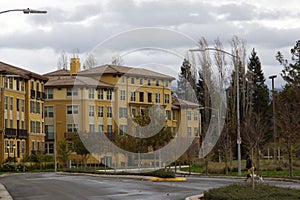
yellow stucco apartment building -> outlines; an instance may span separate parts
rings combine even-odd
[[[2,163],[9,157],[15,156],[20,163],[23,156],[33,153],[39,153],[54,154],[54,143],[56,138],[56,146],[60,141],[67,140],[72,144],[70,138],[79,131],[87,133],[99,132],[108,134],[115,133],[120,135],[127,134],[132,131],[128,123],[132,117],[139,115],[146,109],[152,106],[162,106],[165,111],[165,127],[169,128],[175,135],[179,132],[188,136],[200,136],[200,121],[199,105],[191,102],[178,99],[173,96],[171,82],[176,79],[170,76],[145,69],[111,65],[105,65],[82,71],[79,58],[71,58],[70,70],[62,69],[48,73],[42,76],[4,63],[0,63],[1,113],[0,122],[1,136],[1,147],[0,156]],[[115,162],[116,166],[128,161],[120,155],[118,159],[111,158],[110,162]],[[99,162],[100,154],[98,160],[89,156],[90,162]],[[70,159],[76,159],[76,151],[70,155]]]

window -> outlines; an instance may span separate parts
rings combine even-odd
[[[35,113],[35,107],[36,105],[34,101],[30,101],[30,113]]]
[[[131,91],[130,94],[130,101],[131,101],[135,102],[136,100],[136,92],[135,91]]]
[[[49,99],[53,99],[53,90],[54,89],[50,88],[45,91],[46,93],[46,98]]]
[[[6,111],[8,108],[8,97],[6,95],[4,99],[4,105]]]
[[[167,120],[171,120],[171,111],[170,110],[166,110],[166,118]]]
[[[45,106],[45,117],[47,117],[52,118],[54,115],[53,110],[53,106]]]
[[[94,133],[95,131],[95,129],[94,124],[89,124],[89,129],[90,133]]]
[[[71,105],[67,106],[67,114],[78,114],[79,106],[77,105]]]
[[[123,75],[121,78],[121,83],[125,83],[125,77]]]
[[[20,81],[18,77],[16,80],[16,90],[18,90],[19,92],[20,88]]]
[[[31,148],[33,152],[35,149],[35,141],[32,141],[31,144]]]
[[[103,117],[103,106],[98,106],[98,117]]]
[[[194,112],[194,121],[198,121],[198,112]]]
[[[89,106],[89,115],[90,117],[94,117],[94,106]]]
[[[187,130],[188,136],[191,136],[192,132],[192,128],[191,127],[187,127]]]
[[[12,140],[10,140],[10,153],[14,153],[14,141]]]
[[[94,99],[94,88],[89,88],[89,99]]]
[[[24,154],[25,154],[25,141],[22,140],[21,143],[21,153]]]
[[[165,83],[165,87],[169,87],[169,81],[166,81]]]
[[[144,92],[139,92],[139,100],[140,102],[144,102]]]
[[[13,128],[13,120],[11,118],[10,123],[10,128]]]
[[[78,88],[74,88],[72,89],[73,95],[74,96],[78,96]]]
[[[54,126],[52,125],[45,125],[45,129],[46,137],[47,140],[53,140],[54,138]]]
[[[13,97],[10,97],[10,109],[12,112],[13,108]]]
[[[131,109],[131,113],[135,118],[136,114],[136,109],[134,108]]]
[[[38,120],[36,123],[36,133],[40,133],[40,122]]]
[[[173,110],[172,113],[172,120],[176,120],[176,111]]]
[[[67,132],[77,132],[78,128],[78,124],[67,124]]]
[[[36,83],[36,91],[39,91],[39,83]]]
[[[4,79],[4,87],[7,88],[8,88],[8,78],[6,76]]]
[[[120,125],[120,129],[119,132],[120,130],[120,135],[123,135],[127,134],[127,125]]]
[[[106,94],[107,92],[106,96],[107,94],[107,100],[112,100],[112,90],[108,89],[110,90],[107,90]]]
[[[107,125],[107,133],[112,133],[112,125]]]
[[[67,132],[73,132],[73,124],[67,124]]]
[[[190,122],[191,118],[191,111],[188,111],[187,114],[187,120],[189,120]]]
[[[107,106],[107,118],[111,118],[112,116],[112,107],[111,106]]]
[[[198,136],[198,127],[194,127],[194,136]]]
[[[126,95],[125,90],[120,90],[120,99],[121,101],[125,101],[125,93]]]
[[[4,143],[5,153],[8,153],[8,148],[6,148],[10,145],[9,144],[8,140],[5,140]]]
[[[22,79],[21,84],[21,91],[25,91],[25,83]]]
[[[34,121],[30,121],[30,131],[31,133],[35,133],[35,122]]]
[[[156,93],[156,103],[160,103],[160,93]]]
[[[31,81],[31,90],[34,90],[34,81]]]
[[[9,78],[9,88],[12,89],[13,89],[13,78]]]
[[[36,113],[39,114],[40,114],[40,102],[36,102]]]
[[[140,85],[143,85],[143,79],[141,77],[140,81]]]
[[[105,90],[101,89],[98,89],[98,99],[103,100],[103,91]]]
[[[127,108],[125,107],[120,107],[119,110],[119,118],[127,118]]]
[[[152,103],[152,93],[148,93],[148,103]]]
[[[17,112],[18,111],[20,111],[20,99],[16,99]]]
[[[159,80],[156,80],[156,86],[159,86]]]
[[[135,84],[135,78],[131,78],[131,84]]]
[[[104,128],[103,125],[98,125],[98,127],[99,133],[103,133],[104,132]]]
[[[67,88],[67,96],[72,96],[72,88]]]
[[[147,83],[149,87],[150,85],[151,87],[151,80],[149,78],[147,82],[149,83]]]
[[[168,104],[170,103],[169,94],[165,94],[164,96],[165,98],[165,103]]]
[[[21,100],[21,110],[23,113],[25,109],[24,104],[25,106],[25,100]]]

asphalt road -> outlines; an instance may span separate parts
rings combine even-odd
[[[86,199],[91,200],[135,200],[139,199],[146,200],[182,200],[189,196],[197,194],[209,189],[234,183],[243,182],[243,179],[229,178],[188,178],[187,182],[158,182],[144,181],[132,179],[120,178],[97,177],[78,175],[80,176],[63,175],[59,175],[52,173],[29,173],[25,174],[14,174],[2,176],[0,181],[8,190],[14,200],[41,200],[67,200],[72,199],[77,200],[82,200]],[[288,186],[298,188],[300,189],[300,183],[288,183],[288,185],[284,181],[284,184]],[[273,181],[269,181],[271,184],[282,185],[283,182]]]

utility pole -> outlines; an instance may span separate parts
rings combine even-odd
[[[275,96],[274,83],[274,79],[278,76],[276,75],[272,75],[268,77],[270,78],[269,79],[273,80],[272,81],[272,96],[273,112],[273,135],[274,145],[273,152],[274,160],[276,160],[276,147],[275,147],[277,135],[276,128],[276,121],[275,106]]]

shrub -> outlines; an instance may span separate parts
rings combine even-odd
[[[283,199],[288,200],[292,200],[299,199],[300,194],[300,190],[288,188],[278,187],[265,184],[256,184],[255,186],[255,190],[252,189],[252,184],[250,183],[247,183],[243,184],[235,184],[219,188],[212,189],[205,192],[204,193],[205,200],[243,200],[262,199],[266,199],[279,200]]]

